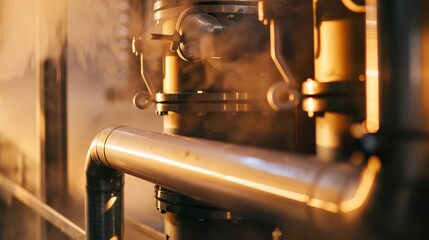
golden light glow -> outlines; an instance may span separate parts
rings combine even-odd
[[[280,188],[274,187],[269,185],[263,184],[249,180],[235,177],[231,176],[225,176],[224,179],[231,182],[237,183],[241,185],[260,190],[261,191],[267,192],[293,200],[301,202],[306,202],[310,199],[307,195],[290,191]]]
[[[356,189],[356,191],[353,197],[342,202],[336,203],[316,198],[312,198],[308,195],[269,185],[257,181],[239,177],[227,175],[217,172],[167,158],[154,154],[147,153],[110,145],[106,147],[112,149],[129,154],[138,156],[172,166],[209,176],[214,178],[218,178],[253,189],[269,193],[289,199],[304,203],[310,206],[335,213],[342,212],[349,212],[361,207],[366,200],[374,183],[377,174],[381,167],[381,164],[379,158],[374,156],[369,159],[366,168],[363,170],[361,179]],[[106,204],[105,212],[116,202],[116,197],[113,196]]]
[[[340,204],[340,212],[347,212],[352,211],[362,206],[367,198],[372,187],[376,176],[381,167],[380,161],[378,157],[372,156],[369,160],[366,168],[363,173],[361,181],[357,189],[354,197],[348,200],[344,201]]]
[[[308,98],[306,101],[307,113],[310,118],[314,116],[314,112],[316,105],[315,100],[312,98]]]
[[[309,201],[308,201],[307,205],[317,208],[323,209],[330,212],[337,213],[339,210],[338,204],[330,202],[315,198],[313,198]]]
[[[366,19],[366,116],[366,130],[370,133],[376,133],[379,129],[379,75],[378,66],[379,68],[378,59],[378,49],[377,18],[377,14],[376,1],[367,2]]]
[[[117,196],[111,196],[111,197],[106,203],[104,208],[104,212],[106,212],[110,210],[115,204],[117,200]]]
[[[278,35],[278,26],[276,29],[276,25],[275,20],[271,20],[269,21],[270,25],[270,51],[271,57],[282,78],[285,82],[289,84],[290,80],[283,68],[283,67],[277,55],[278,48],[281,47],[277,42],[278,40],[277,33]]]
[[[379,95],[378,90],[379,92],[378,79],[378,72],[379,71],[367,69],[367,75],[366,90],[367,94],[366,98],[367,104],[366,106],[367,110],[367,117],[365,122],[366,126],[366,130],[370,133],[376,133],[379,129]]]
[[[155,160],[162,163],[175,166],[181,168],[207,175],[217,178],[221,178],[227,181],[232,182],[251,188],[270,193],[287,198],[293,200],[304,202],[308,201],[309,197],[307,195],[298,193],[280,188],[245,179],[227,175],[217,172],[198,167],[184,163],[175,161],[170,159],[146,153],[131,150],[115,146],[108,146],[110,148],[130,154],[140,156],[146,158]]]
[[[258,1],[258,19],[259,21],[263,21],[264,19],[264,5],[263,1]]]
[[[307,82],[307,89],[308,93],[312,94],[313,92],[314,94],[314,81],[311,79],[307,79],[306,84]]]
[[[314,198],[310,199],[307,204],[313,207],[323,209],[334,213],[343,212],[349,212],[355,210],[359,208],[363,205],[367,198],[374,183],[377,174],[381,167],[380,159],[374,156],[369,159],[367,166],[363,172],[361,180],[358,186],[354,196],[350,199],[344,201],[339,204]]]
[[[354,2],[351,0],[342,0],[342,3],[350,10],[354,12],[361,13],[365,12],[366,10],[365,5],[359,5]]]

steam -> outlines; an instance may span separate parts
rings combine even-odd
[[[35,5],[35,1],[27,1],[3,0],[0,3],[0,82],[22,77],[29,69],[30,71],[31,60],[34,60],[35,48],[35,25],[31,24],[35,22],[27,20],[29,19],[33,20],[36,18]]]
[[[159,119],[151,112],[140,112],[132,107],[131,98],[123,97],[132,95],[140,81],[139,68],[131,51],[131,37],[143,35],[146,25],[152,23],[152,14],[144,14],[145,9],[151,13],[153,1],[135,0],[94,0],[90,1],[80,0],[63,1],[51,0],[0,0],[0,105],[2,112],[0,119],[1,136],[11,140],[27,156],[35,157],[27,162],[29,184],[35,184],[34,189],[39,189],[40,169],[37,140],[36,105],[36,67],[46,59],[54,61],[67,54],[68,79],[69,85],[68,126],[69,156],[68,169],[70,182],[68,187],[72,196],[70,200],[76,201],[77,209],[83,209],[84,183],[83,161],[90,141],[101,127],[115,123],[139,126],[143,118],[147,128],[159,128]],[[114,106],[101,97],[103,89],[114,90],[114,100],[121,98],[127,105]],[[66,216],[83,222],[82,211],[74,211]],[[75,161],[80,158],[83,162]],[[148,196],[152,202],[152,196]]]
[[[133,36],[138,36],[142,34],[142,28],[150,15],[142,14],[144,9],[151,9],[151,1],[123,0],[96,0],[92,1],[76,0],[71,1],[37,0],[29,1],[17,0],[2,0],[0,4],[0,72],[1,70],[0,81],[9,81],[20,78],[29,72],[34,72],[37,64],[46,59],[57,60],[63,54],[64,46],[67,41],[68,61],[75,66],[84,70],[90,75],[102,80],[106,89],[117,89],[117,91],[134,91],[138,82],[138,70],[131,52],[131,40]]]
[[[69,60],[78,67],[92,75],[99,76],[104,80],[105,88],[109,91],[114,91],[117,93],[123,91],[129,91],[133,94],[140,79],[138,75],[138,65],[133,57],[131,50],[131,41],[132,37],[141,35],[142,28],[145,24],[147,17],[143,13],[144,9],[148,9],[148,1],[127,0],[106,0],[90,1],[79,0],[75,1],[69,1],[68,10],[71,13],[78,13],[78,15],[69,16],[68,21],[68,26],[69,32],[67,40],[69,51]]]
[[[274,82],[282,80],[270,57],[269,46],[269,29],[257,20],[256,16],[242,16],[237,19],[227,20],[223,20],[225,26],[225,30],[217,36],[215,36],[215,40],[209,39],[202,39],[201,48],[211,48],[215,49],[214,56],[202,62],[207,76],[205,84],[208,89],[217,89],[230,90],[254,93],[260,95],[265,95],[267,90]],[[209,45],[214,44],[214,46]]]

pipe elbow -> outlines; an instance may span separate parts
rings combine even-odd
[[[85,171],[88,176],[99,178],[105,178],[114,177],[118,175],[122,175],[122,173],[112,168],[109,164],[106,157],[105,152],[105,145],[111,133],[116,129],[121,126],[114,126],[106,128],[99,133],[93,140],[87,153],[86,161],[85,166]]]
[[[87,239],[123,239],[123,197],[124,175],[122,172],[111,167],[108,163],[104,151],[106,142],[109,136],[117,127],[109,127],[99,133],[92,142],[87,155],[85,166],[86,177],[87,199],[86,218],[87,220],[86,225]]]
[[[332,168],[325,171],[318,177],[318,181],[313,184],[313,193],[311,199],[306,203],[311,207],[321,209],[344,216],[352,214],[356,212],[365,212],[365,207],[370,198],[371,193],[375,187],[377,181],[378,173],[381,167],[379,158],[374,156],[369,158],[366,166],[361,169],[351,168],[347,171],[341,170],[341,164],[336,168]],[[341,184],[340,178],[343,181]]]

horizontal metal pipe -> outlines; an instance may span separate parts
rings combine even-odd
[[[165,187],[198,200],[243,214],[247,216],[280,224],[290,221],[314,224],[318,227],[325,225],[327,221],[335,220],[330,227],[350,222],[350,216],[359,212],[368,196],[380,167],[378,159],[370,159],[366,167],[360,168],[350,164],[323,163],[307,156],[301,156],[198,139],[164,134],[124,127],[104,129],[93,142],[88,155],[86,170],[88,175],[95,176],[98,168],[103,169],[102,174],[106,173],[106,169],[113,169],[117,171],[108,174],[113,182],[118,173],[127,173]],[[345,216],[349,221],[343,221]],[[87,229],[88,234],[92,231]]]

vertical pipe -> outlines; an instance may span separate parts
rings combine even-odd
[[[170,53],[164,57],[164,68],[163,91],[165,93],[176,93],[180,92],[179,83],[179,57]],[[169,112],[168,114],[163,116],[163,124],[164,132],[173,134],[177,134],[179,129],[181,125],[181,114],[173,112]]]
[[[328,0],[313,0],[314,16],[314,40],[315,62],[315,79],[320,82],[356,81],[363,80],[365,69],[364,51],[365,47],[364,34],[364,14],[352,12],[343,5],[340,1]],[[343,138],[348,132],[353,119],[352,115],[333,112],[325,112],[324,116],[316,118],[316,150],[319,157],[327,161],[331,161],[345,157],[343,142]]]
[[[371,133],[376,133],[379,129],[379,82],[378,59],[378,35],[377,4],[377,0],[366,0],[366,123],[365,121],[367,131]]]
[[[177,54],[169,52],[171,50],[166,50],[169,51],[165,53],[164,62],[164,68],[163,91],[165,93],[175,93],[179,92],[179,60]],[[173,34],[175,30],[176,21],[175,17],[171,19],[166,19],[162,24],[162,33],[168,35]]]
[[[37,119],[38,129],[41,183],[41,198],[49,205],[56,209],[60,208],[66,199],[67,189],[67,128],[66,87],[67,83],[66,81],[67,71],[66,73],[67,48],[65,43],[66,35],[66,1],[38,0],[36,11],[36,54],[37,94]],[[53,239],[61,238],[66,239],[66,236],[49,223],[42,223],[42,238]]]
[[[44,178],[45,180],[45,188],[46,202],[54,206],[60,205],[61,201],[65,199],[67,192],[67,118],[67,113],[66,100],[67,96],[66,89],[66,72],[65,53],[63,53],[58,61],[50,59],[45,60],[43,66],[43,99],[44,119],[46,128],[44,129],[45,143],[43,147],[45,154],[44,164],[45,172]],[[51,179],[55,179],[55,181],[48,181]]]
[[[384,129],[391,132],[396,131],[422,132],[429,133],[429,119],[427,113],[425,98],[429,93],[429,87],[425,83],[424,73],[426,67],[423,60],[427,58],[423,50],[427,44],[424,37],[428,27],[425,21],[428,8],[425,0],[407,1],[393,0],[395,1],[380,1],[380,39],[380,50],[381,54],[380,77],[381,84],[380,88],[382,105],[381,120]]]
[[[87,204],[85,209],[87,218],[86,227],[87,240],[119,240],[123,239],[123,218],[124,220],[123,211],[124,206],[123,199],[123,192],[124,178],[123,174],[113,169],[95,164],[91,162],[87,162],[86,171],[86,198]]]
[[[378,0],[379,51],[380,109],[380,129],[379,134],[385,148],[382,148],[381,154],[384,161],[385,172],[381,177],[380,182],[384,186],[378,194],[379,202],[377,209],[377,215],[384,221],[378,221],[390,239],[425,239],[429,235],[421,229],[429,224],[428,216],[429,188],[429,111],[426,100],[429,93],[429,86],[423,73],[427,68],[424,60],[427,56],[423,50],[426,44],[424,34],[429,30],[427,13],[429,9],[428,1],[424,0],[409,1],[405,0]]]
[[[163,82],[163,92],[166,93],[176,93],[180,92],[179,87],[179,59],[177,55],[166,55],[164,59],[164,72],[165,74]]]
[[[166,56],[164,58],[164,67],[163,90],[164,93],[176,93],[180,92],[179,81],[179,57],[174,53],[166,53]],[[175,134],[180,127],[181,123],[181,116],[177,113],[170,112],[163,116],[163,120],[164,132]],[[162,26],[163,32],[165,34],[170,34],[174,32],[176,23],[175,19],[171,19],[165,21]]]

